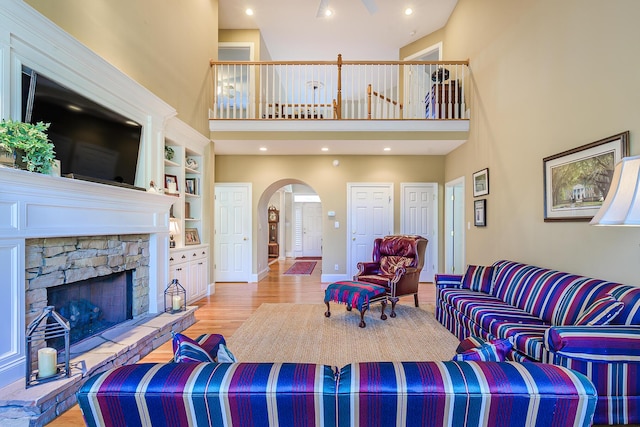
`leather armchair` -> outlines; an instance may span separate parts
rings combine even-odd
[[[413,294],[416,308],[418,305],[418,286],[420,273],[424,264],[425,252],[428,240],[420,236],[400,235],[392,235],[375,239],[373,249],[373,261],[357,263],[358,272],[353,279],[357,281],[375,284],[386,288],[389,301],[391,302],[391,317],[396,317],[395,306],[400,297]]]

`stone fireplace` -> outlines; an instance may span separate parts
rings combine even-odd
[[[13,169],[0,168],[0,280],[2,296],[0,300],[0,392],[0,425],[43,425],[75,403],[75,393],[88,376],[116,366],[136,362],[170,339],[172,331],[181,331],[195,322],[195,307],[176,314],[163,313],[163,291],[168,282],[169,238],[169,208],[176,198],[141,191],[64,178],[47,176]],[[26,389],[25,382],[27,356],[25,352],[25,328],[48,304],[57,306],[60,295],[68,301],[56,309],[60,314],[71,299],[76,311],[78,304],[86,305],[91,313],[99,312],[105,323],[111,323],[112,310],[126,316],[106,328],[79,339],[70,349],[71,377],[43,383]],[[94,287],[100,287],[107,291],[106,295],[91,296]],[[64,295],[64,288],[70,289],[76,296]],[[116,284],[122,278],[124,286]],[[109,293],[120,287],[116,294]]]
[[[149,313],[149,234],[141,235],[117,235],[27,239],[25,243],[25,272],[27,283],[25,295],[27,325],[49,305],[54,306],[56,311],[71,323],[71,345],[127,320]]]

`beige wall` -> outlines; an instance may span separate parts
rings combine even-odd
[[[178,8],[176,2],[165,0],[120,0],[98,1],[72,0],[27,0],[25,1],[59,26],[176,109],[181,119],[203,134],[208,136],[208,109],[212,101],[213,89],[209,60],[217,57],[218,27],[218,0],[198,0],[181,2]]]
[[[395,233],[400,230],[400,182],[437,182],[442,186],[444,175],[444,157],[440,156],[221,156],[216,156],[215,175],[215,183],[246,182],[252,183],[252,212],[257,212],[259,200],[266,195],[266,201],[280,186],[273,187],[274,183],[294,180],[303,182],[315,190],[321,198],[323,213],[332,210],[336,212],[336,218],[329,218],[325,216],[323,224],[323,265],[328,267],[338,263],[341,269],[337,272],[323,266],[324,274],[346,274],[347,218],[347,183],[365,182],[370,183],[394,183],[394,209]],[[253,215],[253,252],[257,254],[257,215]],[[338,230],[333,227],[334,221],[339,221],[341,226]],[[332,163],[335,158],[340,161],[339,167],[334,167]],[[257,259],[254,259],[253,271],[258,272]],[[440,188],[440,199],[444,191]]]
[[[468,142],[446,157],[446,181],[464,176],[466,180],[466,217],[472,222],[471,174],[487,166],[490,170],[490,194],[487,198],[488,226],[467,231],[467,263],[490,263],[502,257],[635,285],[639,284],[640,228],[593,227],[585,223],[544,223],[543,218],[543,158],[630,129],[631,154],[639,155],[640,113],[640,56],[636,53],[640,32],[637,19],[640,14],[640,2],[633,0],[606,2],[595,0],[576,0],[554,1],[460,0],[441,36],[433,35],[407,48],[403,56],[442,39],[445,59],[469,59],[474,86],[471,102],[472,120]]]

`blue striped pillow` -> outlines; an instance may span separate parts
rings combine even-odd
[[[581,313],[574,324],[580,326],[608,325],[624,308],[624,303],[609,295],[607,295],[594,302]]]
[[[457,361],[494,361],[499,362],[505,360],[506,356],[512,348],[512,342],[508,339],[497,339],[485,343],[478,347],[470,349],[461,353],[455,355],[452,360]]]
[[[207,351],[203,348],[194,340],[180,333],[173,333],[174,361],[178,363],[185,363],[215,362],[214,361]]]
[[[462,282],[462,288],[489,294],[491,290],[494,268],[493,266],[481,266],[469,265],[464,275]]]

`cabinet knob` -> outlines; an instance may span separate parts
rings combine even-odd
[[[169,261],[174,261],[174,258],[172,257],[170,257]]]
[[[181,258],[184,259],[187,257],[184,255],[183,254]]]

